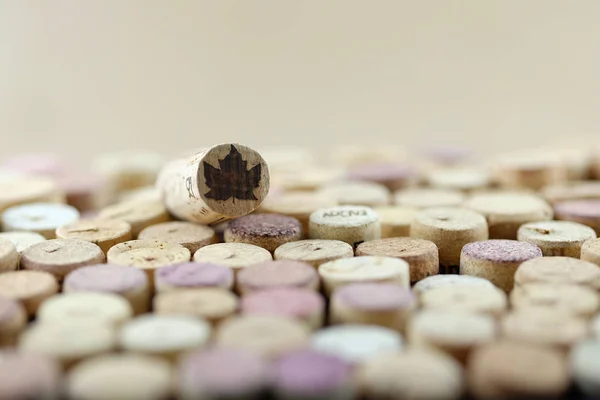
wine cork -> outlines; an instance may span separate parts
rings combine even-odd
[[[407,337],[411,347],[427,348],[444,352],[464,364],[473,350],[480,346],[494,341],[497,335],[496,321],[490,315],[473,314],[435,310],[425,310],[414,315],[407,326]]]
[[[473,194],[463,205],[463,206],[485,216],[488,222],[489,234],[489,239],[507,239],[516,240],[518,228],[522,225],[529,222],[544,221],[548,221],[552,219],[553,215],[553,211],[551,206],[541,198],[528,193],[494,192]]]
[[[600,308],[600,299],[597,292],[591,288],[585,286],[543,283],[529,283],[515,288],[510,295],[510,301],[513,309],[518,310],[522,309],[535,311],[540,309],[577,316],[588,319],[598,312]]]
[[[457,190],[430,188],[410,188],[398,191],[394,193],[394,203],[399,206],[410,207],[420,209],[435,207],[458,207],[465,201],[466,197],[463,193]]]
[[[563,351],[568,351],[571,346],[584,339],[589,335],[587,321],[583,318],[562,313],[558,313],[554,310],[541,310],[521,309],[512,312],[506,315],[501,322],[501,326],[502,336],[509,340],[525,343],[531,345],[545,345],[553,347]]]
[[[351,181],[362,181],[376,183],[384,186],[393,191],[415,185],[418,180],[417,171],[409,165],[394,163],[371,163],[354,166],[349,168],[346,177]]]
[[[132,240],[115,245],[107,252],[107,261],[111,264],[126,266],[132,266],[143,270],[148,276],[152,288],[154,284],[154,271],[163,266],[173,265],[190,261],[190,253],[188,249],[180,245],[164,241],[156,240]]]
[[[504,398],[560,398],[568,389],[570,382],[569,372],[566,361],[563,355],[555,349],[510,341],[500,341],[484,345],[475,349],[468,362],[467,375],[470,392],[477,399]]]
[[[309,235],[310,239],[319,239],[338,240],[343,241],[355,247],[362,242],[381,238],[381,224],[378,216],[371,208],[360,206],[339,206],[316,211],[310,216]]]
[[[501,240],[497,239],[470,243],[465,245],[461,251],[460,266],[460,274],[480,277],[488,280],[507,292],[513,289],[514,281],[514,277],[515,273],[521,264],[527,261],[538,257],[542,257],[542,252],[540,248],[533,244],[511,240]]]
[[[19,254],[14,244],[9,240],[5,238],[0,237],[0,273],[3,272],[12,271],[17,269],[19,262]]]
[[[564,182],[559,184],[546,186],[542,189],[541,194],[550,204],[554,205],[561,202],[575,200],[587,200],[600,198],[600,182],[596,181],[573,181],[569,182]]]
[[[593,340],[586,340],[575,345],[570,355],[570,369],[572,378],[581,393],[590,398],[597,398],[600,394],[600,366],[598,360],[600,360],[600,342]]]
[[[538,190],[547,185],[563,182],[567,180],[568,172],[563,160],[559,157],[546,151],[540,151],[533,149],[529,149],[503,155],[499,157],[494,165],[495,179],[503,186],[509,188],[522,188]]]
[[[404,352],[392,352],[373,357],[360,366],[357,372],[357,379],[360,391],[367,398],[377,399],[400,398],[410,397],[416,399],[437,399],[441,400],[460,399],[464,391],[464,380],[462,368],[456,360],[440,352],[421,349],[410,349]]]
[[[17,301],[6,297],[0,296],[0,347],[7,346],[12,346],[16,345],[19,335],[25,327],[27,322],[27,316],[25,308]]]
[[[302,225],[297,219],[279,214],[254,214],[241,217],[231,222],[224,233],[225,242],[230,243],[243,243],[252,244],[263,248],[271,252],[275,251],[276,248],[285,243],[296,241],[302,239],[303,235]]]
[[[270,252],[258,246],[244,243],[218,243],[200,248],[194,255],[193,262],[202,263],[212,263],[229,267],[236,273],[250,265],[273,260],[272,256]]]
[[[105,262],[106,258],[100,247],[90,242],[74,239],[52,239],[31,246],[23,252],[20,263],[22,269],[29,270],[36,270],[50,272],[60,281],[70,272],[83,266],[99,264]]]
[[[392,145],[389,143],[383,144],[365,143],[359,144],[348,144],[337,146],[332,150],[331,159],[335,164],[341,165],[346,167],[357,166],[380,162],[393,163],[405,158],[406,152],[402,146]]]
[[[429,185],[434,188],[463,191],[464,192],[469,192],[477,190],[482,190],[490,187],[492,183],[492,177],[489,171],[482,168],[472,167],[453,167],[451,168],[436,168],[427,173],[426,180]]]
[[[162,223],[150,226],[142,230],[138,236],[139,240],[164,240],[179,244],[187,248],[193,254],[200,248],[217,242],[216,234],[214,230],[207,226],[186,222],[175,221]]]
[[[30,317],[35,315],[40,304],[46,299],[56,294],[59,290],[59,286],[55,277],[49,273],[41,271],[24,271],[13,271],[0,274],[0,296],[15,300],[22,304]]]
[[[182,289],[160,293],[155,296],[153,302],[153,308],[155,313],[161,315],[186,315],[197,317],[210,323],[214,326],[219,324],[223,320],[231,316],[237,312],[238,306],[238,299],[234,294],[225,289],[212,287],[213,288]]]
[[[141,314],[149,311],[150,301],[150,291],[148,279],[145,273],[137,268],[112,265],[95,265],[80,268],[68,274],[63,283],[63,289],[64,293],[86,292],[111,293],[121,296],[128,301],[133,310],[134,314]]]
[[[269,315],[246,315],[231,318],[223,322],[217,330],[215,337],[215,343],[219,346],[250,351],[262,356],[270,358],[276,358],[286,353],[303,347],[308,343],[309,335],[309,329],[302,323],[291,318]]]
[[[58,177],[58,183],[66,195],[66,202],[81,212],[100,209],[110,200],[109,195],[106,191],[106,184],[105,180],[95,174],[67,173]]]
[[[304,288],[312,290],[318,290],[320,285],[319,276],[313,267],[309,264],[297,261],[281,260],[275,261],[266,261],[243,269],[238,273],[236,283],[236,288],[239,293],[243,295],[255,291],[283,287],[293,287]]]
[[[301,223],[304,232],[308,232],[309,226],[309,218],[312,213],[319,209],[333,207],[337,205],[336,200],[311,192],[287,192],[277,196],[271,197],[267,197],[260,207],[262,212],[280,214],[297,219]]]
[[[6,239],[13,243],[20,256],[25,249],[34,244],[42,242],[46,240],[43,236],[37,233],[31,232],[9,231],[11,232],[4,232],[0,233],[0,239]]]
[[[279,288],[269,289],[252,292],[242,297],[240,305],[240,310],[242,315],[273,315],[293,318],[306,324],[310,329],[315,330],[323,326],[324,316],[325,302],[321,295],[312,290],[292,287],[293,288]]]
[[[338,259],[343,258],[354,257],[354,251],[352,246],[347,243],[337,240],[329,240],[309,239],[282,244],[274,251],[274,258],[277,260],[284,260],[299,261],[311,264],[314,268],[318,268],[321,264]]]
[[[47,177],[33,176],[21,176],[18,178],[0,180],[0,213],[11,207],[31,203],[48,202],[65,203],[65,198],[64,193],[53,179]]]
[[[360,256],[351,258],[344,258],[325,263],[318,268],[318,272],[322,280],[326,295],[329,296],[336,288],[353,283],[380,282],[386,282],[393,283],[405,288],[410,287],[410,278],[409,265],[406,261],[399,259],[390,257],[368,256]]]
[[[597,290],[600,290],[600,268],[593,263],[568,257],[543,257],[530,260],[522,264],[517,270],[514,276],[515,285],[523,285],[532,283],[571,284],[588,286]]]
[[[252,352],[238,349],[218,348],[195,351],[183,357],[178,367],[178,392],[181,399],[185,400],[233,398],[243,399],[258,399],[263,397],[272,380],[272,369],[268,361],[262,357]]]
[[[576,200],[566,201],[555,204],[554,208],[556,217],[556,219],[561,220],[577,222],[589,226],[595,230],[596,234],[600,234],[600,199],[589,199],[585,200]]]
[[[587,261],[595,264],[600,266],[600,239],[594,239],[586,242],[582,245],[581,250],[581,260]]]
[[[113,326],[99,322],[62,321],[57,323],[41,323],[37,322],[31,325],[20,337],[18,348],[20,352],[28,352],[35,353],[50,357],[60,362],[64,369],[70,368],[80,361],[89,357],[108,353],[113,351],[117,348],[116,332]]]
[[[163,168],[155,185],[161,190],[164,202],[169,212],[179,219],[206,224],[210,224],[245,215],[250,213],[259,207],[269,190],[269,171],[266,163],[259,153],[243,145],[226,143],[214,146],[186,159],[175,160]]]
[[[283,190],[288,191],[302,191],[313,192],[337,182],[344,177],[344,170],[340,168],[329,166],[303,166],[301,169],[292,171],[279,172],[272,177],[272,183]]]
[[[56,231],[56,237],[60,239],[77,239],[93,243],[99,246],[106,255],[109,249],[115,245],[132,239],[131,226],[126,222],[118,220],[102,219],[83,219],[75,222],[60,226]]]
[[[65,159],[56,154],[48,153],[36,153],[29,153],[19,154],[3,160],[2,164],[0,164],[0,168],[20,173],[31,175],[54,177],[62,175],[68,171],[70,167]]]
[[[86,292],[74,292],[58,294],[45,300],[38,309],[37,316],[37,321],[44,323],[59,323],[64,320],[70,321],[93,322],[112,325],[118,327],[133,316],[133,311],[131,305],[124,299],[120,296],[110,293]]]
[[[439,262],[442,273],[458,273],[462,247],[469,243],[488,239],[488,228],[486,220],[482,215],[466,209],[447,207],[436,207],[420,211],[415,216],[411,225],[411,237],[427,240],[434,242],[439,251]]]
[[[428,310],[433,310],[449,312],[456,312],[476,314],[485,314],[497,317],[503,314],[507,308],[508,303],[506,294],[500,289],[496,287],[480,286],[471,285],[473,286],[444,286],[422,293],[419,299],[422,308]]]
[[[576,258],[580,258],[581,252],[581,248],[584,242],[596,238],[596,234],[594,230],[582,224],[566,221],[545,221],[541,222],[535,222],[522,225],[518,231],[518,240],[528,242],[537,246],[541,249],[544,256],[564,256]]]
[[[232,289],[234,281],[234,276],[233,272],[230,268],[220,265],[208,263],[190,263],[192,262],[163,267],[158,269],[155,274],[155,287],[158,292],[166,292],[181,289],[188,289],[210,287],[214,287],[226,289]]]
[[[390,203],[390,191],[384,186],[376,183],[366,182],[361,182],[341,181],[324,186],[315,193],[320,196],[330,199],[340,206],[361,206],[372,207],[386,205]]]
[[[489,280],[477,277],[465,275],[457,275],[451,274],[449,275],[434,275],[426,278],[416,283],[412,289],[414,294],[418,297],[424,293],[431,290],[435,290],[436,288],[448,286],[479,286],[492,287],[494,286]]]
[[[381,238],[402,237],[410,236],[410,228],[413,218],[417,211],[417,209],[409,207],[393,206],[380,206],[373,209],[379,215],[381,226]]]
[[[303,349],[284,355],[274,363],[273,390],[276,399],[329,399],[350,400],[355,398],[355,391],[353,381],[353,370],[347,362],[333,355],[310,350]]]
[[[28,231],[38,233],[48,239],[52,239],[56,238],[56,229],[61,226],[72,223],[78,220],[80,216],[79,212],[73,207],[64,204],[52,203],[32,203],[11,207],[5,210],[2,216],[2,222],[3,230],[8,231]]]
[[[161,400],[170,398],[173,392],[174,380],[172,368],[168,362],[154,357],[134,354],[110,354],[96,357],[83,361],[69,372],[66,382],[66,394],[72,399],[99,400],[123,399],[138,400]]]
[[[159,201],[129,201],[108,206],[99,211],[97,217],[101,219],[119,220],[128,223],[131,227],[131,233],[133,238],[137,238],[141,231],[150,226],[169,221],[170,217],[165,207]]]
[[[427,240],[412,238],[386,238],[388,239],[375,240],[358,245],[356,252],[356,256],[376,256],[397,258],[407,262],[410,267],[410,282],[415,283],[429,276],[438,274],[439,270],[439,259],[437,246],[432,242]]]
[[[424,150],[423,154],[427,159],[429,161],[436,165],[448,167],[458,167],[470,161],[473,155],[473,150],[467,147],[443,144],[441,145],[430,146]]]
[[[120,348],[128,352],[161,357],[171,361],[176,361],[179,356],[188,351],[205,346],[211,335],[211,326],[207,322],[195,317],[183,315],[162,315],[148,314],[139,316],[125,324],[120,331],[118,339]]]
[[[399,351],[403,348],[403,343],[402,336],[397,331],[379,326],[358,324],[346,324],[340,325],[329,326],[314,333],[311,338],[310,343],[310,347],[320,352],[335,355],[349,363],[355,365],[359,365],[370,359],[382,354]]]
[[[13,349],[0,350],[0,374],[3,378],[0,382],[0,398],[5,399],[40,399],[57,400],[61,398],[62,382],[62,374],[60,364],[51,358],[42,355],[18,352]]]
[[[410,289],[401,287],[395,284],[385,283],[356,283],[337,288],[333,292],[330,302],[330,315],[329,322],[333,324],[366,324],[377,325],[403,332],[405,324],[409,317],[415,305],[415,299]]]

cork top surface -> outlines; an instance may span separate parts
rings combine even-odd
[[[427,277],[417,282],[413,287],[413,291],[417,296],[427,291],[446,286],[468,286],[473,285],[477,286],[479,285],[492,287],[494,286],[489,280],[473,276],[465,275],[432,275],[434,276]]]
[[[268,261],[253,265],[239,271],[237,278],[238,284],[248,289],[259,289],[272,287],[291,286],[302,287],[308,285],[312,282],[318,280],[318,276],[314,268],[309,264],[303,262],[290,260],[276,260],[274,261]]]
[[[242,297],[241,304],[241,309],[242,313],[276,315],[298,317],[308,317],[324,309],[325,305],[321,295],[312,290],[301,288],[286,287],[284,288],[278,288],[268,289],[252,292]]]
[[[318,269],[319,274],[325,277],[329,277],[342,280],[353,281],[370,280],[374,281],[387,279],[408,273],[409,269],[409,264],[405,261],[401,259],[391,257],[371,256],[359,256],[350,258],[343,258],[335,260],[322,264]]]
[[[194,255],[194,261],[200,263],[204,262],[224,265],[236,269],[240,269],[256,263],[272,260],[272,256],[270,252],[258,246],[244,243],[218,243],[200,248]]]
[[[418,210],[412,207],[394,206],[380,206],[373,209],[379,216],[382,224],[397,225],[410,225],[415,215]]]
[[[138,269],[131,267],[102,264],[97,265],[86,266],[73,271],[66,276],[63,285],[70,291],[82,291],[105,292],[123,293],[143,287],[148,284],[148,279],[146,274]]]
[[[590,262],[578,259],[567,257],[542,257],[529,260],[521,264],[514,275],[515,283],[522,284],[537,282],[542,282],[560,284],[575,284],[586,285],[600,289],[600,267]]]
[[[395,204],[405,206],[417,208],[442,207],[451,207],[460,206],[465,200],[466,196],[460,191],[451,189],[431,188],[407,188],[396,192],[394,195]]]
[[[188,262],[190,259],[190,251],[186,248],[180,245],[169,242],[158,240],[132,240],[115,245],[108,251],[107,256],[108,262],[112,264],[154,269],[164,266]]]
[[[547,310],[533,309],[520,309],[507,314],[503,319],[501,323],[501,329],[504,337],[510,339],[534,344],[549,345],[568,346],[582,340],[588,336],[588,330],[587,321],[580,317],[557,312],[553,309]]]
[[[46,238],[40,234],[34,232],[18,231],[0,232],[0,238],[6,239],[12,242],[15,246],[18,253],[22,253],[25,249],[34,244],[42,242],[46,240]]]
[[[238,309],[238,299],[230,290],[214,287],[204,287],[206,288],[182,289],[169,291],[160,293],[154,297],[154,309],[156,314],[168,314],[175,315],[179,314],[196,316],[210,320],[219,319],[233,314]]]
[[[423,293],[420,297],[421,306],[425,309],[464,312],[499,314],[503,312],[507,307],[508,303],[506,293],[499,288],[480,285],[482,286],[446,286],[437,288]]]
[[[275,259],[284,259],[302,261],[311,263],[316,261],[350,257],[354,257],[354,251],[351,245],[342,241],[334,240],[308,239],[283,244],[276,249],[274,253]]]
[[[474,194],[464,202],[464,207],[471,209],[484,215],[489,218],[494,216],[515,217],[533,217],[550,220],[554,214],[551,206],[546,201],[539,197],[528,193],[504,192],[487,192]]]
[[[470,230],[487,227],[487,223],[484,216],[476,212],[466,209],[455,207],[433,207],[420,211],[414,215],[414,221],[419,224],[446,231],[461,231]]]
[[[13,299],[7,297],[3,297],[0,289],[0,327],[2,327],[6,324],[10,324],[18,314],[23,312],[19,303]]]
[[[0,274],[0,296],[4,296],[10,298],[18,300],[24,300],[36,297],[45,294],[50,294],[58,292],[59,286],[55,277],[50,273],[42,271],[36,271],[20,270],[7,272]]]
[[[68,224],[62,226],[57,229],[57,236],[66,239],[78,239],[96,243],[106,240],[123,237],[131,233],[131,225],[125,221],[105,219],[84,219]]]
[[[542,194],[549,202],[554,203],[571,200],[594,199],[600,198],[600,182],[596,181],[574,181],[570,182],[564,182],[548,186],[542,189]]]
[[[52,239],[31,246],[22,253],[21,262],[21,268],[35,270],[45,270],[61,277],[65,275],[73,269],[83,266],[103,263],[106,259],[102,250],[96,245],[86,241],[75,239]]]
[[[129,319],[133,315],[133,311],[129,302],[123,297],[113,293],[93,292],[72,292],[57,294],[45,300],[38,309],[36,315],[37,321],[45,323],[60,323],[66,320],[68,321],[95,322],[118,325]]]
[[[473,189],[484,188],[490,185],[492,178],[490,172],[483,169],[464,167],[459,167],[455,168],[441,168],[430,171],[427,176],[427,180],[432,187],[444,188],[460,190],[464,191]]]
[[[0,352],[0,374],[3,378],[0,382],[0,398],[10,399],[38,398],[44,395],[53,395],[57,396],[61,386],[61,380],[62,376],[61,367],[58,362],[46,356],[39,354],[27,353],[19,352],[14,349],[5,349]]]
[[[71,223],[79,219],[80,215],[79,211],[73,207],[65,204],[55,203],[31,203],[11,207],[4,211],[2,215],[2,223],[13,228],[23,230],[52,230],[57,228],[62,225]]]
[[[302,224],[295,218],[279,214],[250,214],[231,221],[227,229],[234,235],[242,237],[248,236],[255,237],[285,237],[299,235],[302,231]]]
[[[438,249],[436,245],[432,242],[427,240],[407,237],[400,237],[396,238],[387,238],[374,240],[362,243],[356,248],[356,256],[379,256],[403,258],[418,257],[425,255],[437,255]]]
[[[176,221],[172,221],[149,226],[145,228],[139,233],[138,238],[144,240],[148,239],[165,240],[181,244],[187,247],[192,244],[204,243],[209,244],[213,243],[215,238],[215,231],[209,227],[204,225],[188,222]]]
[[[542,251],[538,246],[526,242],[522,242],[514,240],[505,240],[497,239],[470,243],[465,245],[462,250],[462,255],[478,259],[485,260],[497,263],[520,263],[538,257],[542,257]]]
[[[518,229],[518,236],[519,240],[528,240],[544,242],[563,243],[567,243],[580,242],[596,238],[596,234],[593,229],[585,225],[579,223],[568,221],[541,221],[524,224]]]
[[[59,188],[56,182],[52,179],[48,177],[34,176],[22,176],[17,179],[12,179],[0,180],[0,212],[9,207],[19,204],[40,201],[47,201],[57,196],[64,199],[64,194]]]
[[[576,200],[566,201],[555,204],[555,211],[558,217],[577,217],[595,219],[600,219],[600,199],[586,199],[582,200]]]
[[[352,371],[350,365],[343,360],[333,355],[319,352],[309,349],[304,349],[292,352],[283,356],[277,360],[274,366],[274,383],[275,389],[281,391],[298,395],[326,395],[337,389],[341,388],[347,385],[352,378]]]
[[[488,315],[464,313],[458,312],[449,312],[437,310],[424,310],[414,315],[409,324],[409,330],[411,334],[426,337],[427,340],[439,345],[445,345],[455,347],[468,347],[476,345],[480,345],[491,341],[496,338],[496,323],[493,317]]]
[[[197,263],[191,262],[163,267],[156,270],[155,278],[157,282],[163,282],[178,287],[200,287],[219,286],[233,280],[233,271],[225,266],[209,263]]]
[[[98,212],[97,217],[103,219],[121,220],[131,224],[133,228],[144,221],[154,220],[157,222],[161,222],[168,221],[169,217],[166,209],[161,201],[153,200],[129,200],[106,207]]]
[[[510,295],[510,300],[514,309],[547,309],[559,312],[567,313],[573,315],[590,316],[596,313],[600,307],[600,300],[595,289],[580,285],[537,283],[530,283],[515,287]]]
[[[270,382],[272,375],[272,367],[266,359],[250,351],[240,349],[215,347],[207,349],[194,351],[183,358],[178,369],[179,387],[181,392],[199,395],[206,393],[227,396],[239,396],[263,389]]]
[[[411,291],[396,284],[384,283],[354,283],[334,289],[332,301],[344,306],[366,310],[384,310],[403,309],[412,307],[415,299]]]

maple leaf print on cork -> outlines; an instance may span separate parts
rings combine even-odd
[[[161,170],[156,183],[166,207],[171,214],[179,219],[205,224],[214,224],[251,213],[258,208],[268,193],[270,180],[267,164],[260,154],[246,146],[232,143],[217,145],[204,150],[191,157],[176,160],[169,163]]]

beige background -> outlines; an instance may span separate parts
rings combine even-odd
[[[420,147],[431,142],[465,144],[489,150],[507,149],[520,144],[529,146],[553,136],[596,135],[600,130],[600,0],[415,0],[411,1],[389,0],[205,0],[0,0],[0,156],[23,151],[54,150],[81,162],[96,152],[119,148],[143,147],[171,152],[231,140],[253,145],[274,144],[297,144],[314,147],[323,154],[335,144],[365,141],[386,141]]]

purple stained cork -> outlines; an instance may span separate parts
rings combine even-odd
[[[100,264],[80,268],[73,271],[66,276],[64,283],[64,287],[74,291],[92,291],[97,292],[124,293],[146,286],[148,283],[147,275],[141,270],[133,267],[120,266],[105,264]]]
[[[212,287],[219,287],[230,288],[233,284],[234,277],[233,272],[230,268],[216,264],[206,263],[198,263],[191,262],[163,267],[157,270],[155,274],[155,280],[157,288],[164,286],[179,288]]]
[[[18,352],[15,350],[8,349],[0,351],[0,390],[0,399],[32,399],[43,398],[52,399],[59,398],[61,386],[61,366],[55,361],[42,355],[24,352]]]
[[[475,242],[470,243],[464,246],[462,250],[463,254],[472,258],[486,260],[496,263],[520,263],[530,259],[542,256],[542,251],[538,246],[525,242],[513,240],[491,240]]]
[[[241,310],[243,314],[265,314],[286,316],[298,318],[306,318],[323,311],[324,307],[324,301],[321,295],[312,290],[297,288],[274,288],[250,293],[242,298],[241,303]]]
[[[268,362],[256,354],[239,350],[223,348],[212,348],[205,350],[200,350],[192,353],[183,358],[179,365],[179,390],[184,398],[211,398],[221,396],[234,396],[238,397],[257,395],[263,392],[271,381],[272,371]]]
[[[250,266],[239,271],[237,277],[237,283],[240,291],[245,292],[283,287],[302,287],[316,290],[319,280],[317,272],[310,264],[298,261],[286,260],[277,260],[275,261],[268,261]]]
[[[350,382],[352,374],[352,370],[348,363],[333,355],[318,352],[314,350],[301,350],[282,356],[274,365],[274,385],[275,391],[283,395],[312,396],[339,398],[351,398]],[[346,396],[336,397],[345,392]]]
[[[561,202],[555,205],[555,211],[558,216],[573,217],[596,218],[600,219],[600,199],[589,199],[585,200],[577,200]]]
[[[472,155],[472,151],[470,149],[463,147],[439,146],[437,147],[433,147],[425,150],[426,155],[433,161],[441,164],[450,165],[456,164],[466,160]]]
[[[376,311],[384,310],[403,309],[411,307],[415,300],[413,293],[408,289],[395,284],[383,283],[357,283],[340,287],[334,291],[332,301],[343,304],[348,307]]]
[[[257,237],[281,237],[297,235],[302,233],[302,227],[300,222],[295,218],[278,214],[251,214],[235,219],[229,223],[228,230],[234,235],[244,237],[244,236]]]

